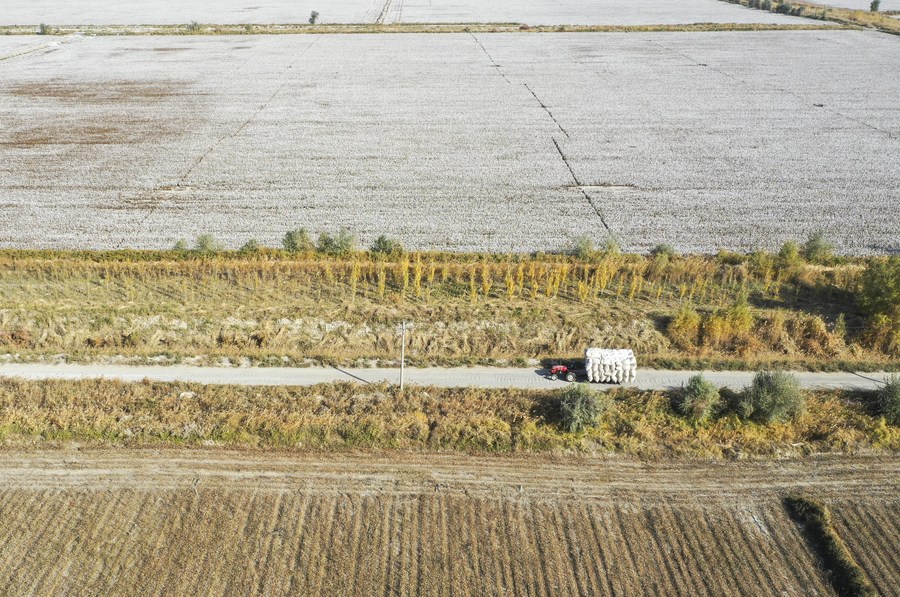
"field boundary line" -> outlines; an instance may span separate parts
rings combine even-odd
[[[503,72],[501,67],[494,59],[482,43],[473,32],[469,31],[469,33],[473,39],[479,46],[491,62],[492,66],[496,68],[498,72],[508,84],[512,84],[512,82]]]
[[[566,129],[563,127],[549,109],[543,102],[536,94],[531,87],[526,83],[522,83],[525,87],[531,94],[541,107],[548,115],[553,121],[562,133],[568,138],[570,138],[570,136]]]
[[[383,25],[386,18],[390,10],[391,5],[394,0],[384,0],[381,10],[373,24],[379,25]]]
[[[599,218],[605,229],[612,235],[612,232],[601,209],[596,205],[590,196],[583,187],[574,170],[567,159],[555,137],[551,137],[553,143],[559,155],[569,171],[579,190],[583,196]]]

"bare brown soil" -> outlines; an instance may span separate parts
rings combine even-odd
[[[850,496],[864,512],[899,488],[898,463],[889,459],[838,459],[726,464],[678,463],[648,464],[627,460],[597,461],[402,455],[299,456],[274,453],[207,451],[70,451],[6,453],[0,464],[0,542],[0,591],[9,594],[279,595],[284,594],[406,595],[414,594],[615,595],[832,595],[832,590],[797,528],[780,505],[779,495],[800,488],[834,498]],[[897,557],[882,548],[880,557]]]
[[[143,100],[156,100],[165,99],[178,94],[178,86],[169,81],[110,81],[103,85],[90,84],[69,81],[65,82],[43,82],[12,85],[9,91],[11,95],[33,99],[48,98],[82,103],[87,102],[105,103],[114,102],[134,103]],[[156,51],[166,51],[166,47]]]

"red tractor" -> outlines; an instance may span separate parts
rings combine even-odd
[[[550,372],[550,379],[554,381],[558,380],[562,378],[569,382],[575,381],[576,377],[575,373],[568,367],[564,365],[552,365]]]

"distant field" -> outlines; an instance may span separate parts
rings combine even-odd
[[[781,505],[780,495],[798,485],[825,496],[852,496],[852,509],[865,515],[880,511],[880,498],[896,491],[895,465],[864,459],[785,461],[774,464],[641,463],[628,461],[572,462],[520,459],[384,456],[286,458],[276,453],[253,454],[219,451],[65,451],[3,454],[0,501],[0,590],[9,595],[184,594],[225,595],[268,594],[448,595],[469,594],[544,595],[775,595],[802,596],[835,594],[808,543]],[[887,566],[896,568],[896,531],[863,522],[849,538]]]
[[[111,38],[30,38],[32,53],[0,60],[0,113],[0,247],[170,247],[176,240],[210,232],[234,248],[251,237],[276,245],[287,229],[305,225],[315,233],[348,225],[367,244],[384,232],[417,249],[516,251],[561,249],[583,233],[602,241],[611,231],[627,250],[644,250],[665,241],[684,251],[772,247],[821,227],[844,253],[878,253],[898,250],[900,172],[895,159],[900,118],[893,101],[900,93],[900,47],[892,37],[853,31],[786,31],[753,33],[404,35]],[[23,37],[0,37],[0,57],[23,53]]]
[[[860,10],[869,11],[872,0],[814,0],[815,4]],[[900,0],[881,0],[880,5],[880,11],[896,11],[900,10]]]
[[[59,25],[174,24],[193,22],[227,24],[306,23],[312,10],[320,12],[320,23],[378,23],[513,22],[534,25],[648,24],[719,23],[780,23],[803,22],[799,19],[752,11],[713,0],[684,0],[661,2],[654,0],[561,0],[557,1],[539,0],[502,0],[486,3],[473,0],[345,0],[326,2],[318,0],[262,0],[250,2],[243,0],[203,0],[187,3],[176,0],[133,0],[125,3],[112,0],[83,0],[74,4],[55,0],[31,0],[4,6],[0,16],[0,25],[20,25],[46,23]]]

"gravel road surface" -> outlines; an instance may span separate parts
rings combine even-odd
[[[341,381],[356,381],[362,383],[399,382],[399,370],[390,368],[347,368],[325,367],[295,368],[230,368],[179,366],[143,366],[52,364],[0,364],[0,377],[15,377],[27,379],[73,379],[106,378],[132,382],[147,379],[155,381],[179,381],[212,384],[300,386]],[[405,379],[407,383],[445,387],[532,388],[561,388],[566,382],[549,380],[545,369],[472,367],[468,368],[406,368]],[[874,389],[885,381],[886,373],[817,372],[795,372],[804,388]],[[681,386],[698,371],[639,370],[636,382],[625,385],[642,389],[664,389]],[[749,384],[754,372],[725,371],[721,372],[704,372],[705,376],[716,385],[739,389]],[[598,387],[611,387],[599,383]]]

